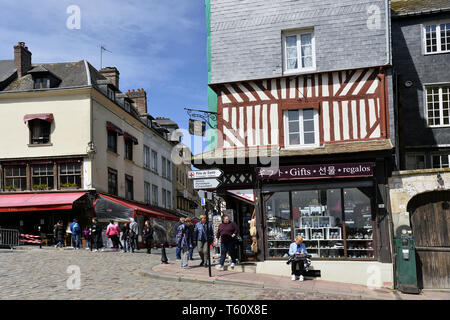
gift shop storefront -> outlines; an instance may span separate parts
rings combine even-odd
[[[258,272],[276,274],[289,274],[289,268],[286,264],[290,245],[298,234],[302,236],[308,251],[312,256],[312,268],[320,271],[320,279],[324,280],[387,287],[392,287],[392,276],[391,249],[388,219],[384,201],[379,189],[380,185],[379,177],[384,180],[384,162],[333,163],[281,166],[277,168],[257,167],[255,176],[258,181],[260,196],[260,213],[259,218],[262,231],[262,253],[264,262],[258,262]]]

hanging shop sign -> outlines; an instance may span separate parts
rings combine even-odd
[[[188,178],[191,179],[203,179],[218,178],[222,176],[223,175],[223,171],[219,169],[212,169],[208,170],[201,170],[189,171],[188,174]]]
[[[194,189],[199,190],[206,190],[215,189],[222,183],[217,179],[196,179],[198,180],[194,180]]]
[[[374,167],[375,163],[354,163],[352,164],[332,164],[310,165],[289,166],[274,168],[257,168],[256,171],[257,178],[261,180],[265,179],[272,180],[284,180],[307,179],[334,178],[366,177],[373,177]]]
[[[197,136],[205,136],[206,127],[206,123],[205,121],[189,119],[189,134]]]

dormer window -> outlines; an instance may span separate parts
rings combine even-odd
[[[50,88],[51,86],[50,82],[50,78],[48,77],[36,77],[34,81],[34,89],[43,89]]]
[[[113,89],[112,91],[112,89],[108,87],[107,90],[107,95],[110,100],[115,101],[115,93]]]
[[[125,100],[124,103],[124,107],[127,112],[131,112],[131,106],[130,102]]]

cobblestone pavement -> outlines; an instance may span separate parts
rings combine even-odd
[[[183,299],[192,300],[203,299],[236,300],[249,299],[253,300],[270,299],[280,300],[291,299],[307,300],[312,299],[358,299],[354,296],[341,296],[295,292],[285,292],[281,290],[245,287],[230,285],[220,285],[180,282],[144,277],[139,275],[140,271],[150,270],[151,265],[160,263],[160,250],[154,250],[152,255],[148,255],[142,250],[132,253],[113,252],[108,249],[104,252],[91,252],[85,249],[77,250],[59,250],[52,248],[38,249],[38,248],[22,250],[0,250],[0,299],[26,300],[37,299],[51,300],[58,299],[106,299],[110,300],[119,299],[145,300],[160,299]],[[81,273],[81,288],[77,290],[68,290],[67,281],[71,275],[66,269],[73,265],[79,266]],[[174,249],[168,249],[168,258],[173,261],[174,257]]]

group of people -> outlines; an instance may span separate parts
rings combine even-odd
[[[137,222],[132,219],[130,223],[125,223],[121,229],[118,222],[110,221],[106,229],[106,237],[112,241],[112,250],[115,251],[123,250],[123,252],[133,252],[139,249],[138,241],[139,227]],[[79,250],[81,246],[81,242],[83,235],[86,241],[87,250],[96,251],[103,251],[104,247],[102,234],[103,228],[96,217],[93,217],[91,227],[82,230],[77,219],[73,220],[69,227],[71,234],[71,239],[72,245],[75,250]],[[54,228],[54,235],[56,242],[55,247],[62,248],[64,244],[66,233],[67,233],[61,220],[57,222]],[[143,237],[146,244],[147,253],[150,255],[153,238],[153,229],[148,219],[143,230]]]
[[[207,260],[207,257],[210,247],[214,243],[216,246],[218,241],[220,238],[221,253],[220,262],[217,268],[222,270],[223,268],[227,253],[228,253],[231,258],[231,268],[234,268],[236,263],[236,241],[239,230],[237,224],[231,221],[228,215],[224,215],[222,218],[222,222],[219,226],[216,236],[217,241],[214,241],[214,233],[212,223],[207,223],[206,215],[200,215],[200,221],[194,226],[190,218],[180,219],[180,223],[177,229],[177,235],[176,239],[177,247],[176,251],[177,259],[181,259],[181,267],[186,269],[190,268],[187,261],[192,260],[192,256],[194,248],[197,247],[201,260],[200,266],[208,267]]]

